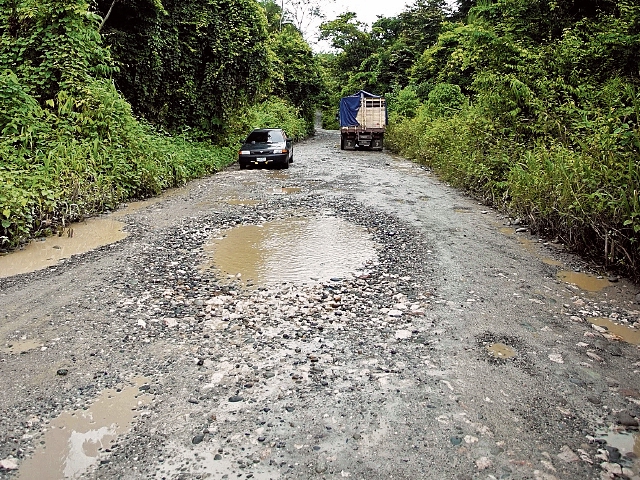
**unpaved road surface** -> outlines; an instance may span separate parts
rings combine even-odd
[[[513,222],[442,183],[425,169],[382,152],[340,152],[338,133],[323,131],[295,147],[295,161],[287,171],[228,169],[120,216],[126,223],[127,238],[33,273],[0,278],[0,479],[69,478],[140,479],[564,479],[639,478],[640,359],[636,287],[622,279],[586,276],[587,266],[555,244],[533,238],[519,222]],[[229,259],[216,261],[217,252],[233,252],[237,244],[238,277]]]

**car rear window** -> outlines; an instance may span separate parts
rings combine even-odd
[[[285,141],[280,131],[254,131],[249,135],[247,139],[247,143],[278,143]]]

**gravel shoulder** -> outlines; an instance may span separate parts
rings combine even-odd
[[[443,183],[424,168],[385,153],[340,151],[338,133],[319,130],[315,137],[296,145],[295,162],[287,171],[239,170],[237,164],[217,175],[197,181],[123,217],[129,237],[41,271],[0,279],[0,374],[0,478],[187,479],[195,478],[520,479],[577,479],[640,478],[638,419],[640,415],[640,350],[634,339],[640,313],[636,286],[620,278],[578,277],[607,286],[589,291],[561,280],[557,273],[588,274],[588,265],[552,242],[531,237],[519,220],[506,218]],[[240,226],[318,217],[339,219],[359,227],[376,246],[376,258],[350,274],[317,282],[252,285],[203,267],[205,243]],[[75,431],[71,423],[97,410],[104,400],[106,437],[85,436],[67,464],[48,465],[44,459],[58,430]],[[635,454],[620,450],[619,440],[635,441]],[[601,318],[608,327],[591,324]]]

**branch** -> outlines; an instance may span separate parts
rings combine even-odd
[[[98,32],[100,32],[108,19],[110,15],[115,4],[118,0],[113,0],[113,1],[106,15],[103,19],[98,29]]]

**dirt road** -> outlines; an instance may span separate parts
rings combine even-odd
[[[240,170],[236,166],[150,202],[114,214],[125,223],[126,238],[35,272],[0,278],[0,478],[212,479],[563,479],[640,478],[638,419],[640,415],[640,345],[636,287],[621,279],[588,275],[586,264],[564,252],[561,245],[532,238],[521,221],[505,218],[442,183],[423,168],[381,152],[340,152],[338,134],[319,130],[316,137],[297,145],[290,170]]]

